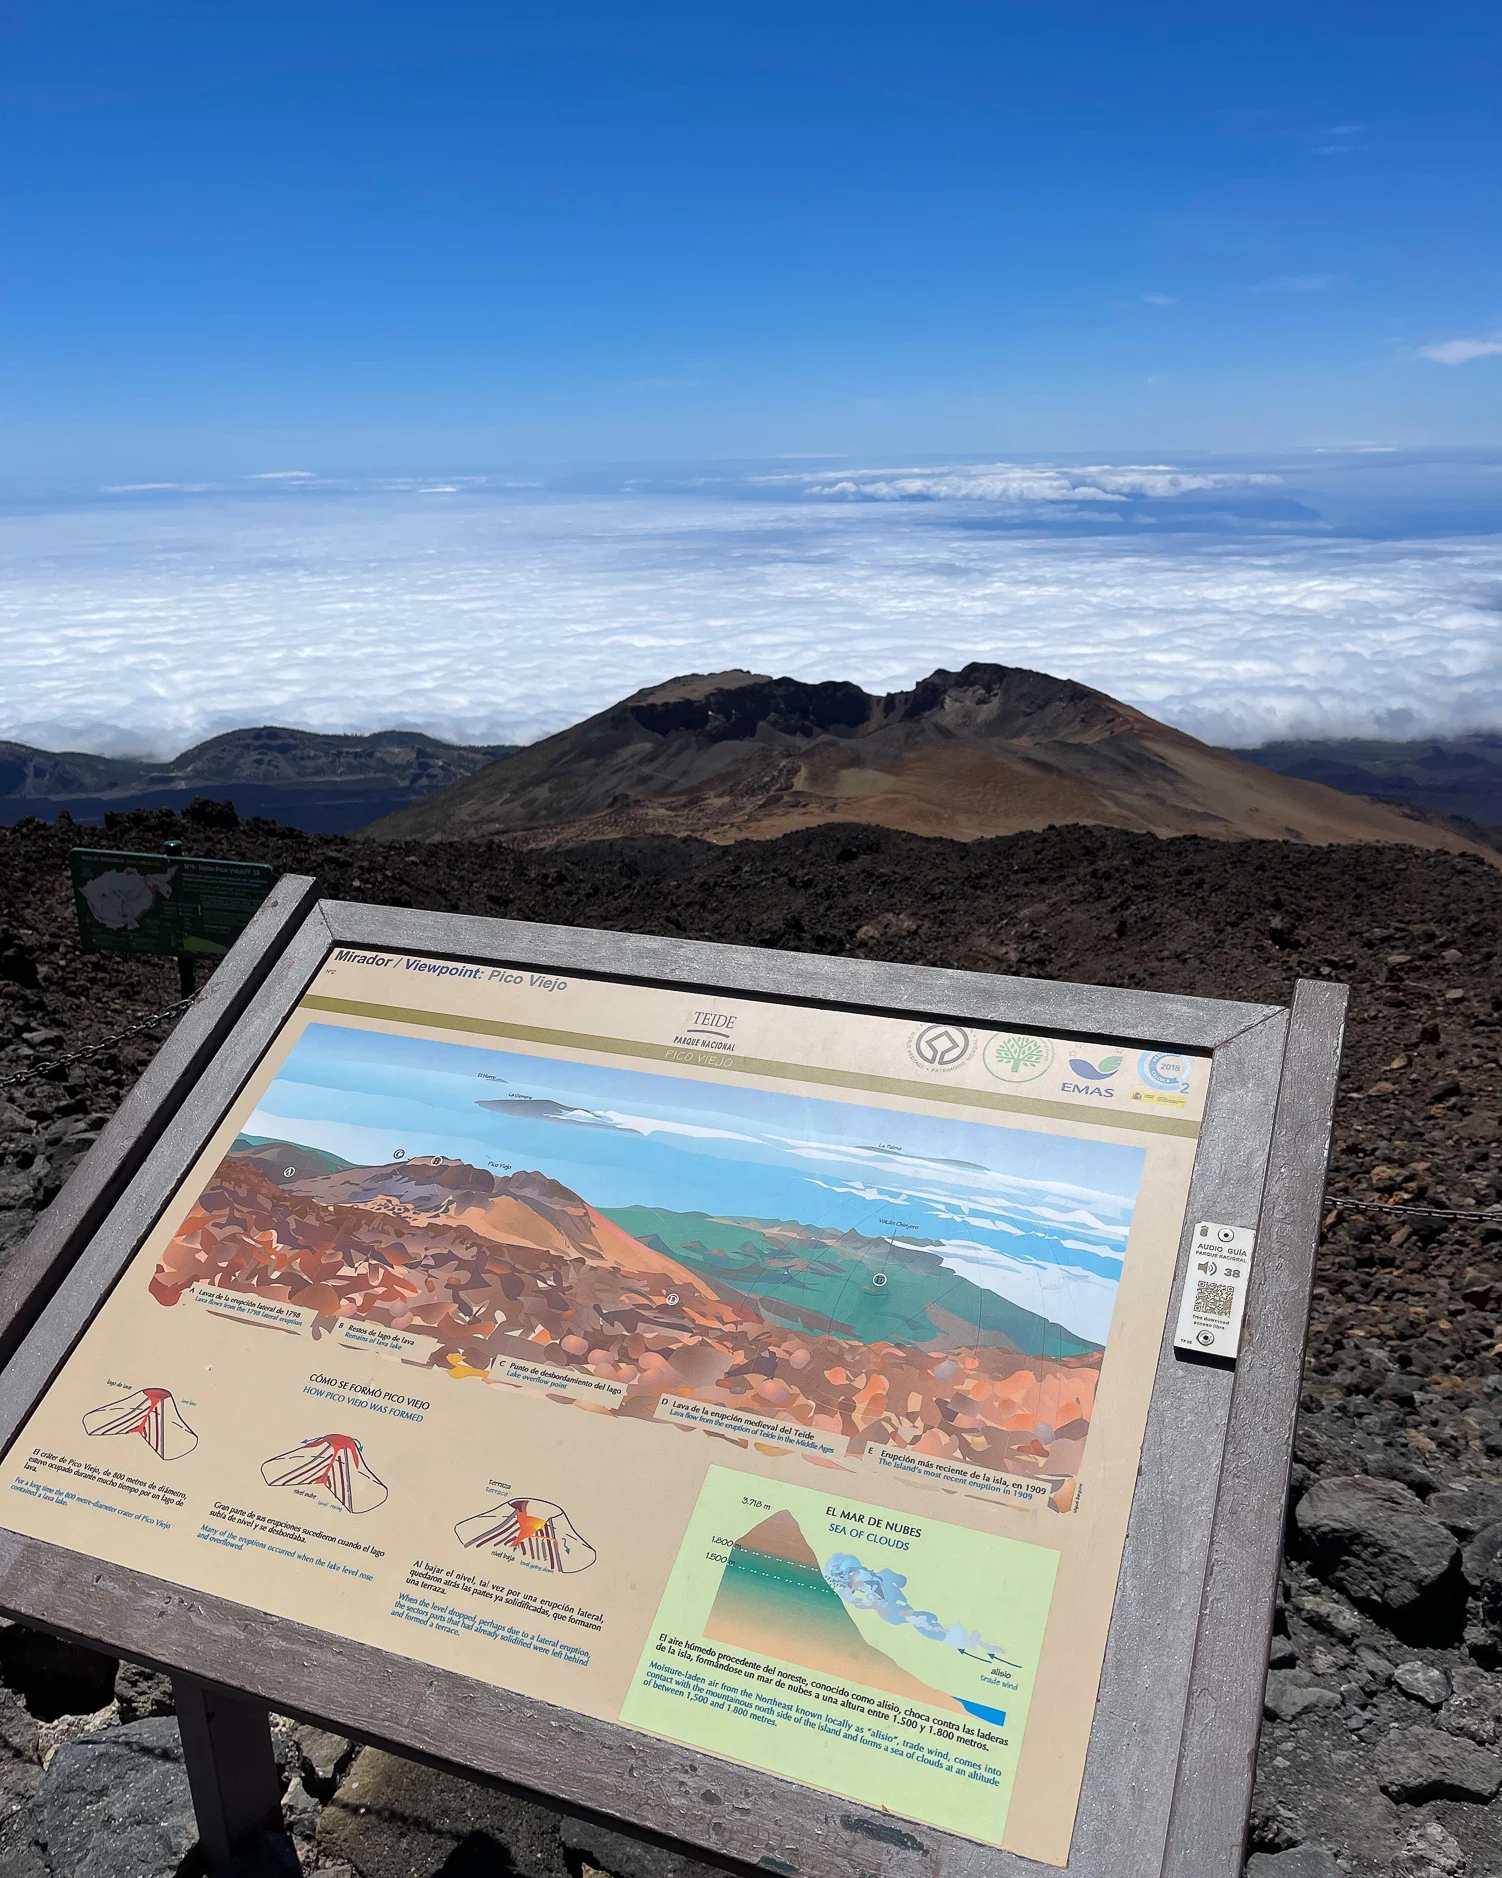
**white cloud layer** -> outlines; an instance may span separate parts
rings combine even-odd
[[[1413,735],[1502,723],[1502,536],[1393,540],[1335,538],[1273,522],[1226,534],[1144,532],[1144,505],[1190,497],[1201,504],[1279,480],[1150,466],[1070,469],[1002,465],[934,470],[811,471],[757,484],[753,494],[573,495],[424,483],[401,491],[157,497],[0,517],[0,569],[5,577],[0,736],[47,746],[168,754],[226,728],[265,721],[333,731],[407,725],[465,741],[529,741],[675,672],[743,666],[810,679],[852,678],[877,691],[906,686],[935,667],[982,659],[1030,666],[1090,683],[1209,740],[1245,745],[1288,733]],[[1019,530],[989,524],[1020,507],[1048,520]]]
[[[1440,363],[1453,366],[1470,362],[1479,358],[1502,355],[1502,335],[1488,338],[1459,338],[1420,349],[1421,356]]]
[[[1211,490],[1240,491],[1283,486],[1283,477],[1271,472],[1190,472],[1163,465],[1068,468],[1003,463],[942,469],[871,470],[837,475],[797,472],[754,479],[762,485],[801,485],[810,496],[878,501],[955,500],[1020,505],[1039,503],[1123,503],[1134,497],[1166,499]]]

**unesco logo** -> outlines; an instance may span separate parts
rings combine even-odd
[[[948,1024],[932,1024],[921,1028],[910,1038],[909,1051],[914,1061],[926,1069],[937,1071],[952,1071],[969,1059],[974,1047],[974,1041],[970,1033],[960,1026]]]

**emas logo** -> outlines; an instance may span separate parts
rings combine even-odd
[[[1094,1059],[1081,1054],[1073,1054],[1068,1059],[1069,1068],[1076,1081],[1063,1081],[1061,1087],[1062,1093],[1112,1100],[1117,1092],[1110,1084],[1125,1059],[1119,1054],[1110,1054]]]
[[[1191,1060],[1185,1056],[1169,1052],[1145,1052],[1138,1057],[1137,1076],[1143,1087],[1132,1092],[1132,1101],[1155,1106],[1181,1108],[1186,1105],[1192,1069]]]

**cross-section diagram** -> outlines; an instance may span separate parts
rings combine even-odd
[[[91,1437],[133,1434],[140,1436],[161,1459],[169,1461],[182,1458],[196,1448],[199,1438],[182,1416],[171,1392],[164,1388],[150,1386],[90,1411],[81,1418],[86,1432]]]
[[[594,1564],[598,1552],[575,1530],[564,1509],[555,1503],[520,1496],[458,1523],[454,1530],[463,1545],[512,1555],[535,1568],[556,1573],[576,1573]]]
[[[268,1459],[261,1467],[263,1479],[271,1487],[311,1487],[322,1491],[353,1515],[372,1511],[388,1499],[388,1487],[370,1470],[357,1437],[332,1433],[310,1439],[296,1448]]]

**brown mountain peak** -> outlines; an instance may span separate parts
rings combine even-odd
[[[365,834],[377,838],[504,837],[531,848],[626,835],[690,835],[714,841],[765,838],[824,823],[860,823],[966,840],[1067,823],[1100,824],[1163,836],[1260,837],[1310,843],[1387,841],[1472,852],[1502,866],[1497,852],[1460,829],[1417,822],[1392,807],[1270,771],[1211,747],[1087,685],[1024,668],[977,661],[956,670],[939,668],[909,689],[875,697],[850,681],[813,682],[741,671],[685,675],[642,691],[373,825]]]
[[[739,1549],[776,1557],[819,1571],[818,1558],[809,1545],[794,1515],[785,1509],[774,1513],[736,1541]]]

